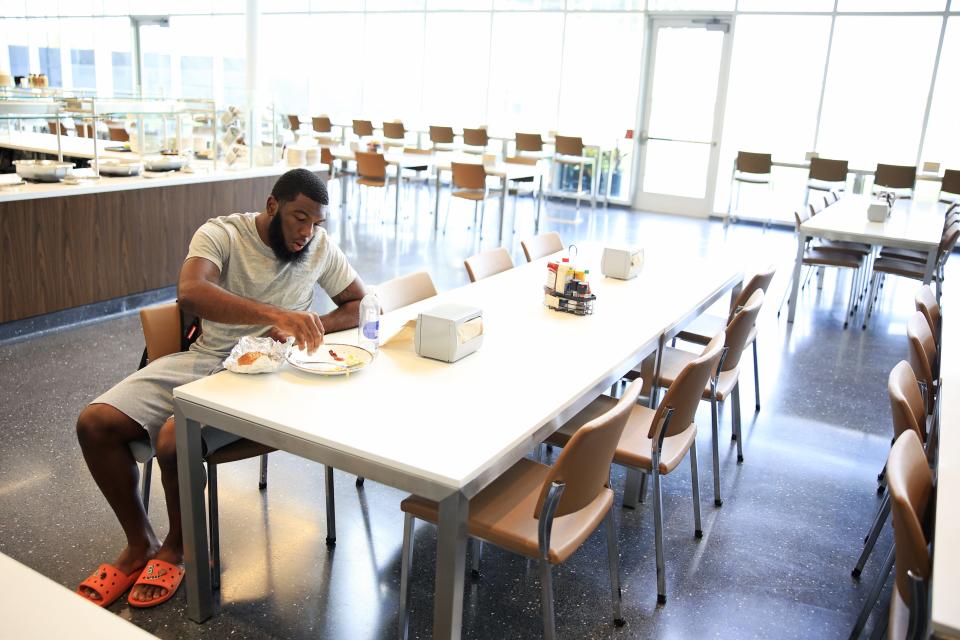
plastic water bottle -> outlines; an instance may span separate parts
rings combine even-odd
[[[372,291],[364,296],[361,302],[359,310],[358,335],[358,345],[376,355],[379,347],[379,327],[380,305],[379,300],[375,292]]]

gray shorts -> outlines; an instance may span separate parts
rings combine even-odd
[[[148,433],[154,448],[160,428],[173,414],[173,389],[222,370],[222,357],[197,352],[191,350],[168,355],[158,359],[132,374],[94,400],[92,404],[106,404],[114,407],[142,426]],[[204,427],[201,433],[207,454],[241,438],[213,427]]]

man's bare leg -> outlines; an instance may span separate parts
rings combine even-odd
[[[116,515],[127,538],[127,546],[113,563],[122,574],[128,575],[141,568],[157,553],[159,543],[147,517],[138,489],[139,471],[128,445],[131,441],[146,437],[146,431],[132,419],[114,407],[104,404],[93,404],[86,407],[79,417],[77,424],[77,436],[87,465],[96,483]],[[100,597],[91,590],[83,588],[85,595],[96,601]]]
[[[179,487],[177,469],[174,421],[172,416],[162,427],[157,438],[156,447],[157,460],[160,467],[170,526],[169,533],[154,558],[176,565],[183,565],[183,545],[179,499]],[[134,585],[129,599],[142,601],[151,600],[166,594],[167,588],[148,585]],[[163,575],[162,571],[157,575]]]

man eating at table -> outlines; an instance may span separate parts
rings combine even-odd
[[[188,350],[159,358],[114,386],[81,411],[77,424],[78,439],[89,471],[120,522],[128,543],[112,564],[103,564],[77,588],[78,593],[98,605],[108,606],[133,586],[127,601],[133,607],[153,607],[171,598],[183,579],[181,521],[173,412],[172,389],[223,369],[221,364],[241,336],[266,334],[280,341],[292,336],[300,347],[313,351],[319,347],[325,334],[357,326],[359,303],[365,292],[361,279],[321,226],[329,199],[324,183],[309,170],[295,168],[277,179],[262,213],[237,213],[208,220],[194,235],[179,275],[178,299],[181,309],[202,319],[202,334]],[[162,545],[150,525],[138,489],[138,469],[128,443],[149,437],[161,471],[170,529]],[[208,427],[202,434],[206,455],[239,438],[235,436]],[[336,304],[334,312],[321,316],[311,310],[317,283]]]

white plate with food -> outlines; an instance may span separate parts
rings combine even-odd
[[[287,356],[287,360],[293,367],[309,373],[321,375],[344,375],[361,370],[373,361],[374,355],[366,349],[348,344],[324,343],[313,354],[309,354],[296,348],[291,349]]]

